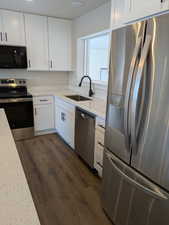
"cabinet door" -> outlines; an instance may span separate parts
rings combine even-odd
[[[114,28],[115,28],[123,26],[123,25],[125,21],[126,17],[128,14],[130,10],[130,0],[112,0],[111,3],[111,27]]]
[[[164,11],[169,9],[169,0],[160,0],[161,2],[161,10]]]
[[[56,108],[56,125],[56,129],[60,136],[74,149],[74,138],[75,120],[75,112],[73,113],[71,113],[64,109],[61,105],[57,105]]]
[[[3,22],[2,17],[3,19],[2,14],[2,10],[0,10],[0,44],[3,44],[3,23],[2,20]]]
[[[9,45],[14,45],[25,46],[25,36],[24,21],[24,17],[22,13],[15,12],[4,10],[2,10],[3,27],[3,34],[4,44]]]
[[[52,104],[45,104],[47,105],[43,104],[45,105],[35,105],[34,108],[34,115],[35,131],[42,131],[47,130],[54,129],[54,109]]]
[[[40,71],[46,71],[49,69],[48,54],[48,42],[47,23],[47,17],[42,16],[32,15],[26,14],[25,17],[26,41],[27,45],[28,56],[28,60],[29,70]]]
[[[72,22],[68,20],[64,20],[53,18],[48,18],[48,22],[49,42],[49,50],[50,66],[50,70],[53,71],[70,71],[71,69],[71,40],[72,31],[71,33],[72,26]]]
[[[56,109],[56,129],[61,137],[65,138],[65,134],[66,130],[65,121],[66,117],[65,112],[60,106],[57,106]]]
[[[150,16],[156,13],[160,12],[161,8],[161,0],[141,0],[143,1],[137,0],[131,0],[131,5],[130,10],[131,10],[129,14],[128,15],[128,19],[127,17],[128,22],[134,20],[138,20],[145,17]]]

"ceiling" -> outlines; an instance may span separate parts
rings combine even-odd
[[[54,17],[73,19],[82,15],[96,8],[109,1],[110,0],[0,0],[0,8],[13,10],[25,12],[38,14],[50,16],[56,16]],[[82,6],[74,6],[73,7],[72,2],[83,2]]]

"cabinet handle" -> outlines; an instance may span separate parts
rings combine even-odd
[[[103,168],[103,165],[99,162],[97,162],[98,165],[102,168]]]
[[[41,98],[40,102],[46,102],[49,101],[44,99],[42,100]]]
[[[100,142],[98,142],[99,145],[104,148],[104,145]]]
[[[80,115],[82,119],[85,119],[85,117],[86,119],[85,114],[81,113]]]
[[[102,125],[98,125],[99,127],[105,130],[105,127]]]
[[[8,36],[7,32],[5,32],[5,37],[7,43],[8,41]]]
[[[35,116],[37,115],[37,111],[36,108],[34,108]]]
[[[28,60],[28,65],[30,69],[31,67],[31,62],[32,61]]]
[[[61,120],[64,122],[66,120],[65,116],[66,118],[66,114],[62,112],[61,115]]]
[[[50,65],[52,69],[53,67],[53,61],[51,59]]]

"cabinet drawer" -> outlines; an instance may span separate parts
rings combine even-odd
[[[98,164],[101,166],[103,166],[103,159],[104,147],[102,146],[98,143],[97,144],[95,152],[95,162],[96,166]]]
[[[104,144],[104,137],[105,133],[103,133],[98,130],[96,130],[96,143],[97,141],[96,145],[99,141],[103,146]]]
[[[102,179],[103,169],[100,165],[101,164],[97,164],[95,169],[97,170],[99,177],[101,177]]]
[[[43,104],[49,104],[53,103],[53,99],[54,101],[53,96],[41,96],[39,97],[34,97],[33,100],[34,104],[40,105]]]

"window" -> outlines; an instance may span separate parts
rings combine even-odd
[[[109,53],[109,34],[104,34],[106,35],[96,36],[98,37],[89,38],[85,40],[85,57],[84,64],[85,62],[84,69],[85,69],[84,73],[88,75],[93,79],[91,80],[102,82],[107,82],[108,80],[108,71],[109,57],[108,59]]]

